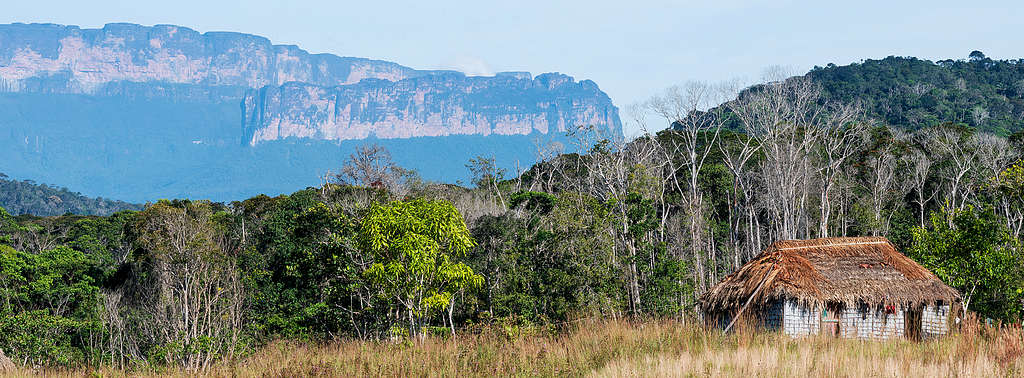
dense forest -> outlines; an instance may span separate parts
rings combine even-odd
[[[354,152],[331,182],[279,197],[259,196],[232,203],[168,200],[106,216],[12,217],[0,211],[0,348],[19,363],[45,365],[179,366],[201,370],[218,360],[248,353],[273,340],[410,340],[472,333],[481,326],[558,328],[584,318],[700,320],[696,307],[702,293],[777,239],[883,235],[962,294],[960,306],[989,319],[1020,320],[1024,306],[1024,265],[1021,240],[1024,229],[1024,166],[1020,138],[999,136],[952,116],[911,129],[878,121],[872,103],[838,101],[827,86],[805,76],[764,84],[729,97],[707,84],[695,83],[670,89],[642,106],[674,127],[626,142],[583,126],[572,134],[572,144],[544,146],[539,163],[524,172],[507,173],[485,156],[468,162],[472,188],[429,183],[393,163],[385,149],[371,145]]]
[[[901,129],[912,130],[945,122],[964,124],[979,130],[1005,136],[1024,129],[1024,60],[995,60],[988,58],[980,51],[973,51],[967,60],[941,60],[936,62],[910,57],[889,57],[879,60],[870,59],[844,66],[829,64],[824,67],[815,67],[804,76],[821,86],[823,97],[831,101],[860,105],[867,120]],[[733,117],[726,127],[736,130],[742,129],[742,123]],[[746,91],[757,91],[759,87],[755,85]]]
[[[39,216],[54,216],[66,214],[93,215],[109,215],[116,212],[126,210],[141,210],[144,206],[108,199],[86,197],[79,193],[72,192],[66,188],[60,188],[36,183],[30,180],[19,181],[9,178],[6,174],[0,173],[0,206],[6,209],[9,213],[17,215],[28,214]]]
[[[979,51],[973,51],[968,60],[942,60],[934,63],[910,57],[890,57],[880,60],[867,60],[861,63],[842,66],[815,67],[807,76],[821,85],[827,98],[837,101],[863,104],[868,116],[888,125],[904,128],[914,129],[943,122],[963,123],[980,130],[1005,136],[1024,129],[1024,60],[992,60]]]

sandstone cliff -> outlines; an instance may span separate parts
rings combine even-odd
[[[389,62],[324,54],[311,54],[295,46],[275,45],[265,38],[249,34],[218,32],[200,33],[184,27],[165,25],[149,27],[131,24],[109,24],[99,30],[49,24],[0,24],[0,92],[58,94],[80,94],[124,98],[164,98],[197,103],[240,101],[242,113],[241,143],[247,145],[293,137],[326,140],[462,135],[517,135],[559,133],[578,125],[596,125],[621,135],[619,116],[610,99],[590,80],[579,81],[562,74],[544,74],[534,77],[524,72],[501,73],[492,77],[468,77],[459,72],[417,70]]]
[[[242,33],[216,32],[200,33],[184,27],[165,25],[149,27],[131,24],[109,24],[101,29],[82,29],[78,27],[48,24],[0,24],[0,80],[7,91],[25,90],[76,93],[92,93],[108,83],[123,81],[136,82],[159,82],[216,86],[238,86],[254,88],[296,81],[320,85],[337,85],[355,83],[368,78],[395,80],[428,73],[389,62],[324,54],[311,54],[295,46],[273,44],[266,38]]]
[[[537,145],[566,137],[559,133],[577,125],[594,125],[614,134],[621,134],[617,109],[595,83],[559,74],[502,73],[487,77],[465,75],[457,72],[418,70],[390,62],[306,52],[294,46],[275,45],[262,36],[217,32],[200,33],[182,26],[113,24],[97,29],[47,24],[0,25],[0,171],[15,177],[75,188],[88,195],[142,202],[163,198],[206,198],[225,202],[260,194],[288,193],[319,183],[326,172],[335,171],[366,138],[387,148],[397,164],[418,171],[425,179],[446,182],[468,181],[467,160],[481,156],[493,157],[499,167],[514,172],[535,162]]]
[[[618,112],[608,97],[590,80],[575,82],[571,76],[559,74],[544,74],[532,79],[528,73],[500,73],[493,77],[468,77],[460,73],[444,73],[405,79],[393,82],[384,80],[364,80],[356,84],[328,87],[299,83],[289,83],[282,86],[270,86],[248,93],[243,103],[244,124],[243,142],[254,145],[261,142],[291,137],[336,140],[364,139],[368,137],[387,138],[404,138],[422,136],[474,135],[517,135],[562,133],[577,125],[594,125],[605,128],[613,134],[620,132]]]

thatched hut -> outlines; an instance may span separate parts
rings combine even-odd
[[[899,252],[887,239],[879,237],[844,237],[807,240],[789,240],[776,242],[737,271],[726,277],[701,298],[701,306],[706,322],[725,327],[738,315],[766,328],[779,330],[794,337],[822,333],[845,337],[880,339],[895,337],[918,339],[947,334],[950,305],[959,298],[958,292],[940,281],[933,273]]]

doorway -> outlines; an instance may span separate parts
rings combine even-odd
[[[840,337],[840,314],[842,310],[842,306],[838,304],[833,303],[831,304],[826,304],[822,313],[821,322],[821,326],[822,334],[834,337]]]
[[[916,341],[920,341],[922,338],[922,324],[923,306],[920,305],[916,306],[908,307],[905,313],[905,335],[909,340]]]

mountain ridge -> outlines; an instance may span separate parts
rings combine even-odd
[[[91,195],[141,202],[169,197],[207,198],[217,200],[243,198],[260,193],[287,193],[318,183],[324,172],[338,169],[360,143],[377,142],[388,145],[396,164],[422,170],[426,180],[453,182],[466,178],[465,162],[479,156],[493,157],[499,166],[509,170],[536,162],[536,140],[561,140],[569,127],[596,123],[622,135],[618,109],[596,83],[556,73],[501,72],[492,76],[470,76],[450,70],[419,70],[388,61],[307,52],[295,45],[276,45],[263,36],[231,32],[198,32],[184,26],[116,23],[93,29],[53,24],[0,24],[0,105],[9,111],[0,112],[0,169],[14,176],[75,188]],[[260,92],[273,94],[276,102],[257,99]]]
[[[602,125],[614,135],[622,136],[617,109],[592,80],[576,82],[573,77],[558,73],[545,73],[530,79],[527,72],[490,77],[468,76],[456,72],[403,79],[395,82],[366,79],[354,84],[326,87],[294,82],[248,91],[243,101],[243,143],[254,144],[290,137],[309,137],[326,140],[358,140],[373,136],[379,138],[405,138],[421,136],[475,135],[517,135],[565,133],[574,125]]]
[[[577,84],[571,76],[550,72],[532,77],[529,72],[504,72],[489,76],[470,76],[460,72],[444,70],[418,70],[392,62],[322,53],[315,55],[294,45],[273,44],[267,37],[235,32],[204,32],[173,25],[144,26],[126,23],[113,23],[97,29],[51,24],[0,24],[0,91],[13,92],[88,94],[110,96],[166,96],[192,101],[196,96],[213,101],[242,101],[244,110],[256,111],[255,93],[275,93],[280,105],[267,117],[253,117],[250,111],[243,115],[243,140],[253,137],[249,144],[289,137],[323,137],[328,140],[365,138],[371,134],[384,138],[470,134],[529,134],[532,130],[565,132],[569,127],[566,122],[586,124],[597,123],[621,136],[621,123],[612,100],[589,79]],[[295,114],[324,111],[316,107],[328,100],[306,94],[303,98],[284,99],[284,94],[303,95],[300,91],[286,91],[298,87],[323,93],[344,91],[348,98],[375,114],[371,123],[361,122],[352,133],[354,120],[300,118],[289,123]],[[500,106],[478,107],[474,100],[492,103],[513,102],[533,109],[524,115],[516,107]],[[503,95],[498,99],[464,96],[485,86]],[[252,124],[255,119],[271,118],[279,127],[269,124]],[[574,107],[572,102],[586,102],[588,107]],[[558,94],[534,90],[543,87]],[[391,101],[380,92],[402,101]],[[352,110],[366,116],[366,109]],[[285,132],[276,131],[284,122]]]
[[[325,53],[311,53],[294,45],[274,44],[266,37],[246,33],[215,31],[202,33],[186,27],[166,24],[150,26],[128,23],[112,23],[93,29],[69,25],[15,23],[0,26],[0,64],[0,76],[8,87],[21,88],[20,81],[49,74],[69,73],[67,90],[71,93],[86,93],[101,84],[119,81],[154,81],[206,85],[229,85],[253,88],[299,81],[323,85],[351,84],[366,78],[397,79],[434,72],[429,70],[417,70],[393,62]],[[112,71],[103,63],[115,63],[118,69]],[[246,58],[241,65],[229,58]]]

